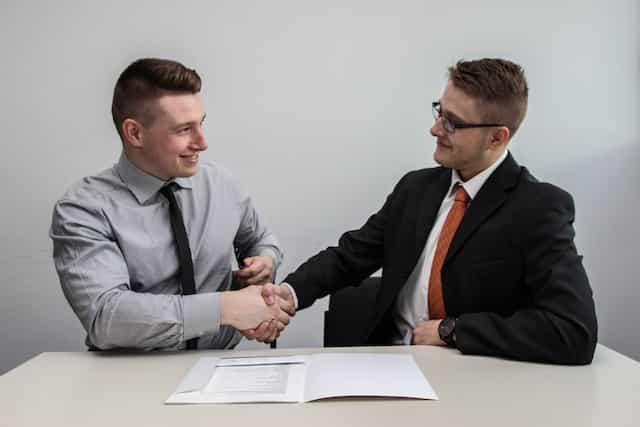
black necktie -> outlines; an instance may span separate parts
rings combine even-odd
[[[180,265],[180,273],[182,292],[183,295],[191,295],[196,293],[195,286],[193,263],[187,235],[181,211],[174,194],[174,188],[178,185],[173,182],[160,189],[160,193],[164,195],[169,202],[170,219],[177,248]],[[187,350],[193,350],[197,348],[198,338],[193,338],[187,341],[186,346]]]

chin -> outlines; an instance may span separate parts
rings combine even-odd
[[[177,172],[175,176],[178,177],[186,178],[194,176],[197,172],[198,170],[197,166],[192,168],[183,168],[178,171]]]
[[[437,151],[439,150],[437,148],[433,156],[434,161],[438,164],[444,167],[451,167],[452,162],[448,159],[446,155],[443,155]]]

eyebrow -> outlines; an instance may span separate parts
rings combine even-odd
[[[442,102],[438,101],[440,103],[441,113],[442,114],[446,117],[450,119],[453,119],[453,121],[462,124],[467,123],[467,121],[459,117],[459,116],[452,112],[445,109]]]
[[[195,124],[195,123],[199,123],[196,121],[190,121],[188,122],[183,122],[176,125],[172,128],[175,130],[179,129],[179,128]],[[201,124],[204,122],[207,115],[205,112],[199,122]]]

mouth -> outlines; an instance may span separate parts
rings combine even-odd
[[[437,146],[445,148],[449,148],[453,147],[451,145],[446,143],[439,139],[437,139],[436,142]]]
[[[180,155],[180,157],[188,161],[193,162],[197,162],[199,158],[199,153],[193,153],[195,154],[185,155]]]

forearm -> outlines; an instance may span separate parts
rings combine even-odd
[[[183,342],[191,338],[218,333],[219,325],[218,294],[211,293],[186,296],[141,294],[129,291],[115,290],[102,295],[93,305],[94,309],[87,310],[82,321],[86,328],[91,343],[100,349],[131,348],[143,350],[179,348]]]
[[[278,241],[274,233],[272,233],[260,219],[258,213],[248,200],[247,205],[234,241],[237,254],[239,260],[249,257],[260,256],[270,256],[273,260],[274,272],[279,268],[283,258],[283,254]]]
[[[331,247],[324,250],[312,257],[300,266],[297,270],[283,280],[294,288],[300,310],[309,306],[316,300],[345,287],[359,283],[374,272],[379,269],[382,261],[378,257],[373,255],[360,257],[355,255],[350,248],[344,249],[344,237],[341,241],[341,247]]]
[[[459,316],[456,323],[456,346],[462,353],[505,357],[518,360],[573,365],[587,364],[591,362],[597,339],[595,321],[581,321],[538,309],[525,309],[506,317],[493,313],[472,313]]]

